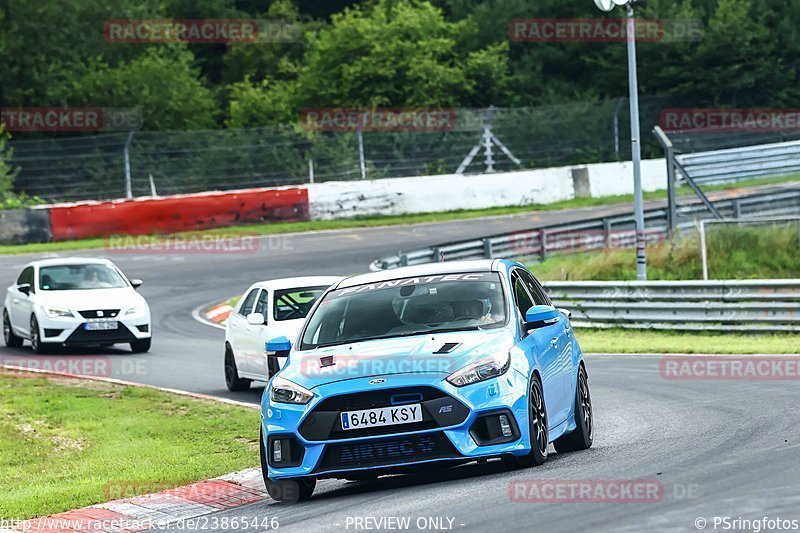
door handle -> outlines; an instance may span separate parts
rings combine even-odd
[[[16,304],[20,302],[20,300],[16,298],[14,298],[13,300],[12,298],[12,303]]]
[[[558,343],[558,337],[554,337],[551,341],[551,345],[554,346],[556,346]]]

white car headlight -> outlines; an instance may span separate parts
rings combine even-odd
[[[44,307],[44,311],[47,317],[49,318],[70,317],[74,316],[70,310],[64,308],[54,307]]]
[[[313,397],[313,393],[309,390],[295,383],[283,378],[277,376],[271,380],[270,391],[270,397],[271,401],[279,403],[308,404]]]
[[[492,378],[502,375],[507,371],[510,365],[510,353],[487,357],[469,365],[451,374],[446,379],[449,383],[457,387],[460,387]]]

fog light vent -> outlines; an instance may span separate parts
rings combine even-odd
[[[282,447],[280,438],[273,441],[273,461],[277,463],[282,461]]]
[[[499,421],[501,428],[502,436],[506,437],[512,436],[513,432],[508,419],[506,415],[502,414],[499,417]]]

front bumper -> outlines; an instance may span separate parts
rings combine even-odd
[[[267,389],[262,399],[262,423],[269,460],[268,473],[270,478],[277,479],[306,476],[329,477],[347,477],[348,473],[368,471],[401,471],[410,467],[435,462],[463,462],[490,457],[527,454],[530,448],[527,415],[527,377],[511,369],[500,377],[458,388],[449,384],[441,374],[397,374],[382,376],[386,383],[370,384],[377,376],[347,380],[315,387],[315,397],[306,405],[271,403]],[[406,425],[386,426],[372,430],[342,431],[339,414],[343,410],[384,406],[373,399],[387,397],[422,403],[425,415],[422,422]],[[507,438],[487,439],[484,434],[484,416],[506,414],[513,426],[513,435]],[[275,439],[282,440],[284,452],[281,467],[272,460],[271,447]],[[418,399],[409,398],[414,392],[422,396]]]
[[[45,343],[60,344],[71,346],[83,346],[126,343],[149,338],[152,336],[149,312],[142,312],[137,314],[113,317],[118,323],[118,328],[111,330],[85,330],[85,324],[94,319],[81,316],[49,318],[45,313],[37,313],[37,319],[40,329],[41,341]]]

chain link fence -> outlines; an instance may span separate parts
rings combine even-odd
[[[481,173],[629,159],[630,136],[627,99],[510,109],[454,109],[454,126],[444,131],[308,131],[299,124],[258,128],[179,132],[128,132],[77,137],[19,138],[13,141],[14,163],[20,170],[14,189],[50,202],[125,198],[129,183],[132,196],[162,195],[258,187],[292,185],[316,181],[374,179],[456,173],[472,150],[476,155],[463,169],[463,173]],[[643,132],[652,128],[659,121],[659,110],[673,103],[661,98],[643,98],[641,103]],[[651,136],[644,136],[644,157],[662,157],[659,145]],[[497,144],[486,149],[485,128],[514,156],[513,160]]]

